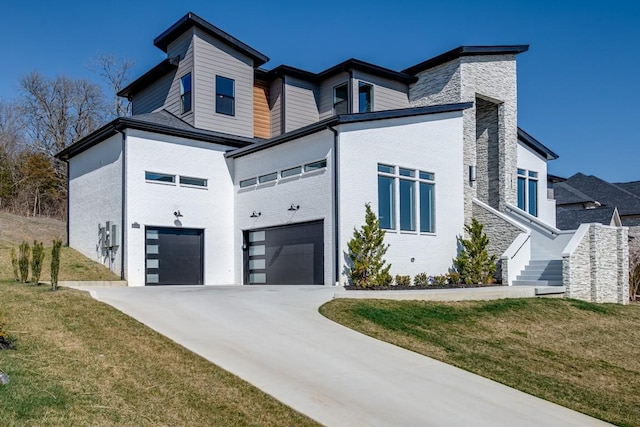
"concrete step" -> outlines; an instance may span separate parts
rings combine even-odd
[[[562,276],[561,274],[557,275],[551,274],[541,274],[543,275],[535,274],[531,274],[527,273],[525,274],[517,275],[516,280],[551,280],[560,281],[562,280]]]
[[[543,287],[536,287],[535,292],[537,296],[543,296],[563,294],[565,293],[565,287],[563,286],[545,286]]]
[[[534,286],[538,287],[545,286],[562,286],[562,280],[516,280],[512,282],[514,286]]]

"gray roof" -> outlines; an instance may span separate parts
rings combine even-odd
[[[639,197],[640,197],[640,181],[631,181],[633,182],[620,183],[616,183],[613,185],[615,185]]]
[[[582,203],[597,202],[593,197],[587,195],[575,188],[565,182],[559,182],[553,184],[554,196],[557,206]]]
[[[579,173],[569,178],[562,184],[568,185],[581,192],[587,195],[593,200],[599,202],[602,206],[617,207],[618,211],[621,216],[632,215],[640,215],[640,197],[618,185],[610,183],[592,175],[586,175]],[[562,195],[555,194],[558,205],[566,204],[563,199],[557,197]],[[560,184],[554,184],[554,191],[556,186]]]
[[[605,225],[610,225],[614,216],[616,211],[616,207],[598,207],[600,208],[588,209],[571,209],[557,208],[556,213],[556,227],[561,230],[574,230],[584,223],[601,223]]]

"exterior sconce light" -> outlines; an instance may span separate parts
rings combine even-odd
[[[250,214],[250,218],[257,218],[261,216],[261,212],[259,212],[253,211],[251,215]]]
[[[470,165],[469,168],[469,181],[471,182],[475,182],[477,179],[477,167],[474,165]]]
[[[178,210],[173,213],[176,218],[179,219],[180,217],[184,217],[183,216],[179,210]]]
[[[290,207],[289,206],[288,211],[295,211],[299,210],[300,206],[298,205],[296,205],[292,203]]]

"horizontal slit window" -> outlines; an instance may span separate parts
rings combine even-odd
[[[207,187],[207,179],[198,178],[190,177],[180,176],[180,184],[183,185],[189,185],[194,186]]]
[[[422,180],[426,180],[433,181],[435,178],[435,174],[433,173],[421,171],[419,173],[419,178]]]
[[[399,173],[401,176],[414,177],[415,175],[415,170],[407,169],[403,168],[399,168]]]
[[[394,166],[391,166],[382,164],[378,164],[378,172],[393,174],[395,171],[395,170]]]
[[[299,175],[302,171],[302,166],[298,166],[296,167],[284,170],[281,171],[281,177],[284,178],[296,175]]]
[[[145,178],[147,181],[162,182],[171,183],[175,183],[175,175],[164,174],[160,173],[149,172],[145,172]]]
[[[255,177],[240,181],[239,185],[242,188],[248,187],[256,184],[257,182],[257,178]]]
[[[307,172],[320,169],[325,168],[327,164],[326,159],[307,164],[304,167],[304,171]]]
[[[274,172],[269,174],[260,176],[258,181],[259,183],[263,183],[267,182],[274,181],[277,179],[277,172]]]

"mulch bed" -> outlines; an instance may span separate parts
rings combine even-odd
[[[364,288],[351,285],[349,286],[344,286],[345,290],[360,291],[372,291],[391,290],[395,291],[414,290],[424,290],[447,289],[475,288],[488,287],[499,287],[504,285],[498,284],[451,284],[437,285],[434,284],[430,285],[399,286],[385,286]]]

